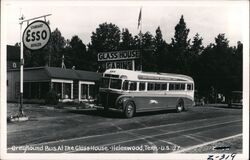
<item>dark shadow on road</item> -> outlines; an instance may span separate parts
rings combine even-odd
[[[224,105],[226,106],[212,106],[210,107],[218,108],[231,109],[242,109],[242,106],[230,106]]]
[[[123,118],[123,117],[122,113],[118,112],[106,111],[102,110],[98,110],[92,109],[94,110],[69,110],[68,112],[72,113],[81,114],[96,116],[100,117],[113,118]]]
[[[96,116],[100,117],[113,118],[117,118],[119,119],[124,118],[126,117],[122,114],[124,113],[112,111],[98,110],[92,109],[94,110],[69,110],[68,112],[72,113],[81,114]],[[176,110],[162,110],[160,111],[150,111],[146,112],[136,113],[135,117],[138,117],[149,116],[162,114],[175,113],[176,113]]]
[[[176,110],[162,110],[160,111],[150,111],[146,112],[136,113],[135,117],[136,116],[138,117],[147,116],[156,115],[165,114],[172,113],[176,113]]]

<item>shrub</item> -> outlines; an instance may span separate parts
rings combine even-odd
[[[48,104],[54,105],[58,104],[59,100],[59,98],[57,94],[54,90],[50,90],[46,95],[45,99],[45,103]]]

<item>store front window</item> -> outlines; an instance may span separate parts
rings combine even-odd
[[[80,96],[79,100],[91,100],[95,99],[96,96],[94,95],[96,94],[95,89],[95,84],[90,82],[80,82]]]

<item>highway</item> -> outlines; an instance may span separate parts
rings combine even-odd
[[[194,107],[185,112],[179,113],[172,111],[150,112],[137,114],[135,118],[127,119],[123,118],[120,114],[113,112],[106,114],[100,111],[94,110],[50,110],[50,112],[43,108],[30,108],[30,113],[33,113],[33,117],[27,122],[8,124],[8,152],[11,153],[189,153],[195,149],[209,145],[213,145],[209,150],[197,152],[212,152],[216,146],[213,146],[216,142],[238,139],[237,141],[241,141],[242,133],[242,109],[221,108],[208,106],[210,107]],[[242,142],[237,142],[238,147],[230,146],[229,153],[236,152],[233,148],[238,148],[237,151],[242,151]]]

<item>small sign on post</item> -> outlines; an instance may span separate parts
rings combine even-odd
[[[42,48],[47,44],[49,40],[51,35],[51,31],[50,28],[46,22],[39,20],[37,20],[28,25],[23,34],[23,43],[25,47],[31,50],[37,50]]]

